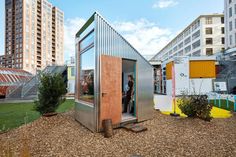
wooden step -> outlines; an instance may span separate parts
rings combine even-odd
[[[123,126],[123,128],[124,128],[129,131],[131,131],[137,133],[145,131],[147,131],[147,128],[141,125],[142,124],[137,124],[131,123],[133,124],[128,124]]]

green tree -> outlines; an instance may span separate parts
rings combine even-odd
[[[66,85],[61,74],[42,74],[40,78],[40,82],[38,91],[39,91],[38,95],[38,99],[39,100],[35,101],[35,110],[39,112],[41,113],[39,114],[51,113],[55,112],[59,105],[63,103],[65,100],[64,95],[65,95],[67,91],[66,89]]]

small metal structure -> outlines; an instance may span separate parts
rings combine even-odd
[[[30,75],[31,77],[22,83],[17,83],[13,86],[11,86],[8,88],[7,89],[6,95],[6,99],[10,100],[14,99],[15,100],[32,100],[37,98],[38,86],[40,82],[40,78],[39,80],[41,74],[52,74],[50,75],[57,73],[62,74],[63,78],[65,83],[67,83],[67,66],[58,66],[52,65],[54,66],[47,66],[43,71],[39,72],[35,75]],[[1,84],[1,79],[0,82]]]
[[[175,90],[176,96],[179,96],[185,94],[193,95],[198,94],[203,94],[203,95],[213,91],[213,83],[216,77],[216,57],[214,56],[188,57],[190,56],[177,56],[167,61],[162,63],[161,68],[162,66],[162,73],[166,75],[162,75],[162,80],[163,92],[164,90],[166,95],[172,95],[173,91],[173,79],[172,79],[174,76],[175,86]],[[172,73],[173,69],[174,67],[174,73]]]
[[[9,89],[13,89],[18,86],[23,84],[31,79],[33,76],[32,74],[26,71],[20,69],[6,68],[0,67],[0,97],[4,97],[8,94],[9,90]]]
[[[125,123],[134,122],[138,122],[150,119],[153,115],[153,68],[147,60],[104,20],[99,14],[95,12],[78,32],[76,35],[76,78],[75,101],[75,119],[93,132],[98,132],[102,130],[102,121],[105,119],[111,119],[114,127],[118,127]],[[134,78],[134,93],[132,101],[133,113],[122,113],[122,102],[124,98],[123,92],[126,90],[127,76],[131,74]]]

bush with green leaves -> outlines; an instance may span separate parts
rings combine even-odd
[[[35,110],[39,112],[41,113],[39,114],[51,113],[55,112],[59,105],[63,103],[65,100],[64,95],[65,95],[67,91],[66,89],[66,85],[64,82],[64,80],[61,74],[42,74],[40,77],[40,82],[38,90],[39,91],[38,95],[38,99],[39,100],[35,101]]]
[[[209,121],[212,119],[211,114],[211,112],[213,105],[208,103],[207,96],[205,95],[190,95],[192,96],[183,95],[177,102],[179,107],[182,112],[183,113],[189,117],[197,117],[204,120]]]

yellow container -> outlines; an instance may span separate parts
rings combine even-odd
[[[207,60],[205,61],[190,61],[190,78],[215,78],[216,76],[216,72],[215,61]]]

